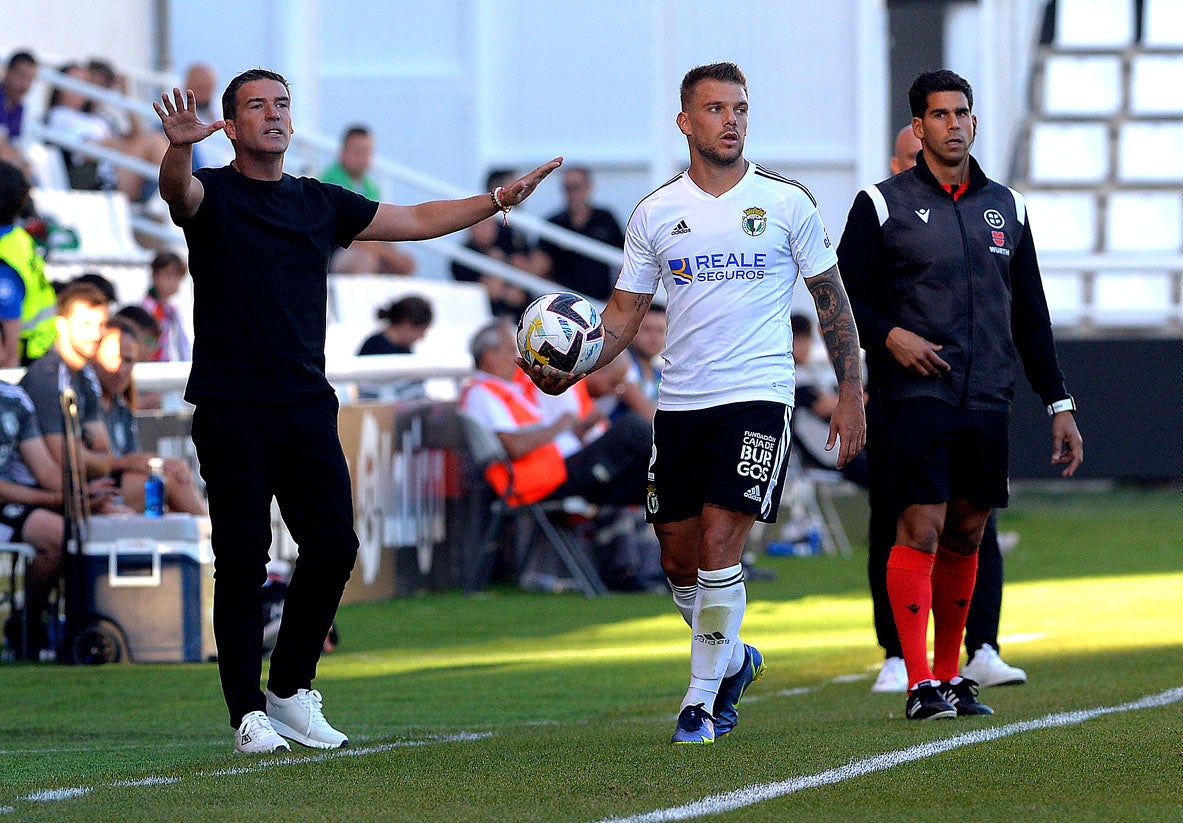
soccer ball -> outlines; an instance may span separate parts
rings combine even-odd
[[[603,345],[603,330],[598,311],[589,301],[575,294],[561,292],[543,295],[534,301],[525,309],[519,322],[516,338],[518,351],[528,364],[548,365],[562,372],[577,375],[588,371],[597,360]]]

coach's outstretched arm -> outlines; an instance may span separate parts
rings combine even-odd
[[[505,212],[524,201],[547,176],[562,164],[564,158],[558,157],[542,165],[508,185],[483,194],[461,199],[428,202],[407,206],[381,203],[372,221],[355,239],[362,240],[402,241],[430,239],[448,234],[471,226],[499,212]]]
[[[600,316],[604,334],[604,344],[594,365],[584,374],[572,375],[548,366],[527,364],[521,357],[517,358],[517,364],[531,379],[539,389],[548,394],[558,395],[587,375],[611,363],[632,341],[653,299],[653,294],[636,293],[615,289]]]
[[[815,301],[819,322],[819,332],[826,345],[839,387],[839,399],[831,416],[829,436],[825,449],[830,450],[839,442],[838,469],[846,466],[865,446],[866,428],[858,333],[848,296],[836,265],[824,272],[804,280]]]
[[[168,94],[163,94],[160,103],[153,102],[153,107],[160,118],[169,144],[161,163],[159,177],[159,190],[161,198],[167,203],[175,220],[186,220],[195,214],[204,196],[204,187],[192,173],[193,161],[193,145],[224,127],[224,119],[206,125],[197,117],[195,93],[190,89],[183,94],[179,88],[174,88],[171,100]]]

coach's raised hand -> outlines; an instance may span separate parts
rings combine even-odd
[[[560,167],[563,161],[563,157],[557,157],[526,174],[501,189],[498,195],[502,204],[507,207],[517,206],[531,194],[542,180],[555,170]]]
[[[179,88],[174,87],[171,100],[168,94],[162,94],[161,103],[153,102],[153,107],[161,120],[164,131],[171,145],[190,145],[201,141],[224,126],[224,121],[220,120],[210,124],[203,124],[197,116],[195,94],[191,89],[182,94]]]

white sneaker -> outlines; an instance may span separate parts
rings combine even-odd
[[[269,753],[281,751],[290,751],[290,746],[274,729],[268,716],[263,711],[253,711],[245,714],[236,734],[236,740],[235,751],[243,753]]]
[[[899,657],[890,657],[885,659],[882,667],[870,691],[878,693],[897,692],[901,693],[907,691],[908,683],[906,666],[904,660]]]
[[[276,732],[285,737],[312,748],[333,749],[346,747],[349,743],[347,736],[333,728],[324,717],[322,710],[323,700],[321,694],[316,690],[299,689],[295,695],[286,699],[279,698],[269,690],[265,691],[267,706],[267,714]]]
[[[982,687],[1025,683],[1027,679],[1026,673],[1023,669],[1009,665],[1002,660],[996,650],[989,644],[984,644],[975,653],[970,661],[961,669],[961,676],[974,680]]]

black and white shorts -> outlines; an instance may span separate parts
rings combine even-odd
[[[28,518],[37,508],[14,502],[0,504],[0,541],[7,542],[20,542],[22,538],[24,525]]]
[[[775,522],[785,480],[790,446],[791,405],[765,401],[749,401],[690,411],[657,411],[654,420],[654,446],[650,464],[646,502],[646,520],[651,523],[675,522],[699,516],[705,503],[756,515],[761,522]]]

